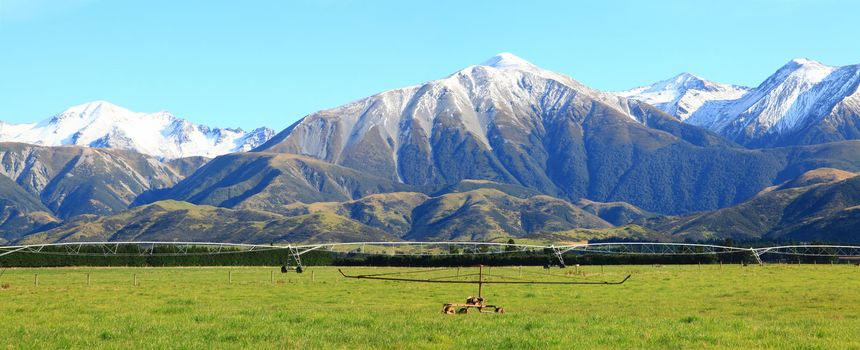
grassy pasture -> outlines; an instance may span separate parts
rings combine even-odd
[[[693,266],[630,266],[582,266],[575,278],[587,280],[616,280],[634,274],[626,284],[619,286],[589,286],[487,285],[484,292],[489,302],[506,307],[508,314],[441,315],[442,303],[459,302],[476,293],[476,286],[343,279],[333,267],[310,267],[305,274],[281,274],[274,268],[94,268],[8,269],[0,278],[0,345],[10,348],[390,348],[616,348],[687,349],[693,348],[860,349],[860,267],[844,265]],[[520,273],[517,268],[491,268],[490,273],[526,279],[542,279],[543,269],[531,267]],[[350,268],[344,269],[351,273],[396,271],[392,268]],[[551,271],[555,274],[576,272],[571,268]],[[136,273],[138,285],[132,285]]]

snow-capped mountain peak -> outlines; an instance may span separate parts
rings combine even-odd
[[[468,66],[443,78],[404,88],[386,91],[342,106],[310,114],[278,135],[270,142],[258,149],[262,151],[295,153],[325,160],[333,163],[358,166],[382,177],[408,182],[413,175],[401,173],[404,166],[434,152],[436,145],[445,145],[446,149],[453,142],[489,152],[529,141],[528,133],[548,124],[565,121],[574,116],[585,119],[589,110],[596,109],[608,119],[638,124],[653,116],[651,108],[641,108],[644,104],[590,88],[565,75],[540,68],[514,55],[503,53],[495,56],[481,64]],[[374,152],[373,163],[352,164],[358,159],[364,159],[365,155],[356,152]]]
[[[712,83],[689,74],[684,74],[650,85],[616,93],[620,96],[641,100],[678,116],[685,122],[710,129],[744,145],[763,146],[814,143],[856,138],[860,132],[857,128],[860,111],[860,65],[839,67],[834,67],[806,58],[797,58],[787,62],[759,85],[753,89]]]
[[[811,109],[821,97],[811,91],[837,69],[813,60],[800,58],[791,60],[748,94],[724,108],[719,120],[715,125],[718,131],[724,131],[735,138],[740,138],[744,140],[757,138],[776,132],[788,132],[801,124],[809,115]]]
[[[113,119],[120,119],[133,113],[126,109],[105,101],[94,101],[79,105],[73,106],[58,114],[48,119],[45,119],[37,124],[41,127],[54,125],[57,133],[63,133],[62,129],[72,129],[77,130],[87,126],[99,120],[108,119],[107,122],[118,121]]]
[[[797,83],[802,84],[813,84],[819,82],[836,69],[836,67],[829,66],[813,60],[802,58],[796,58],[783,65],[779,70],[762,83],[760,87],[770,85],[778,84],[785,81],[792,80]]]
[[[685,91],[691,89],[705,91],[717,91],[723,88],[731,88],[731,85],[721,84],[709,81],[694,74],[687,72],[683,72],[668,80],[662,82],[663,84],[659,87],[664,90],[670,90]],[[654,86],[655,89],[658,86]]]
[[[55,117],[59,119],[90,116],[104,112],[106,114],[125,114],[131,112],[126,109],[102,100],[98,100],[70,107]]]
[[[818,61],[807,58],[795,58],[790,61],[789,64],[793,64],[801,66],[826,66],[826,65]]]
[[[719,99],[735,99],[745,94],[749,89],[745,87],[718,83],[706,80],[692,73],[684,72],[673,77],[653,84],[639,87],[629,90],[614,93],[619,96],[646,102],[670,114],[675,115],[682,120],[687,120],[708,101]]]
[[[0,123],[0,141],[21,142],[48,146],[75,145],[94,147],[125,149],[168,159],[192,156],[214,157],[226,153],[249,150],[263,143],[274,134],[272,130],[263,128],[247,133],[239,129],[212,128],[208,126],[195,124],[164,111],[153,113],[138,113],[105,101],[95,101],[71,107],[60,113],[35,124],[10,124]]]
[[[663,81],[625,91],[616,92],[617,95],[642,101],[653,105],[670,114],[678,116],[681,120],[719,132],[726,128],[744,128],[756,118],[758,133],[764,133],[772,127],[793,127],[801,117],[803,105],[792,107],[794,102],[802,92],[819,83],[832,73],[836,68],[805,58],[797,58],[788,62],[757,87],[752,89],[745,87],[711,82],[690,73],[683,73]],[[780,124],[780,120],[788,113],[790,108],[798,110]],[[757,116],[750,119],[750,115]]]
[[[535,65],[511,53],[504,52],[496,55],[487,60],[479,65],[486,66],[497,68],[507,68],[511,67],[520,68],[538,68]]]

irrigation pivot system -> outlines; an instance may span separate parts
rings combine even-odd
[[[447,303],[443,305],[442,313],[447,314],[464,314],[473,308],[481,312],[505,313],[504,308],[496,305],[486,304],[483,295],[483,284],[519,284],[542,285],[619,285],[627,281],[631,276],[629,275],[622,280],[613,282],[603,281],[592,281],[570,280],[568,276],[554,276],[558,277],[567,277],[567,280],[531,280],[484,272],[484,266],[479,265],[477,274],[461,274],[458,267],[456,275],[452,275],[425,277],[413,277],[415,273],[424,273],[435,270],[421,270],[402,272],[392,272],[358,275],[349,275],[338,269],[342,276],[346,278],[359,279],[428,283],[461,284],[478,284],[478,296],[468,296],[464,304],[456,303]],[[546,274],[540,274],[544,277],[554,275]],[[400,277],[408,274],[410,277]],[[486,278],[496,278],[490,281]],[[441,270],[450,271],[450,268]]]
[[[275,245],[207,242],[179,242],[133,241],[129,242],[72,242],[0,246],[0,257],[12,254],[43,254],[69,256],[179,256],[230,254],[266,251],[283,252],[285,262],[281,268],[282,272],[303,272],[302,255],[316,250],[335,253],[398,256],[440,256],[502,254],[522,252],[544,254],[551,260],[544,268],[554,267],[566,268],[565,254],[635,255],[646,256],[686,256],[748,253],[758,264],[763,264],[762,255],[769,254],[814,257],[837,257],[855,260],[860,256],[860,246],[834,245],[793,245],[747,248],[706,244],[647,242],[579,243],[551,245],[481,242],[360,242]],[[568,273],[563,275],[540,273],[540,278],[523,278],[522,273],[535,273],[520,268],[516,277],[491,271],[492,267],[467,267],[461,275],[461,267],[451,268],[420,269],[413,271],[400,271],[366,274],[349,274],[339,269],[340,274],[346,279],[396,281],[418,283],[474,284],[478,286],[477,296],[469,296],[464,303],[445,303],[441,312],[448,314],[463,314],[472,309],[482,312],[505,313],[504,308],[486,302],[483,293],[483,285],[489,284],[576,285],[622,285],[632,276],[616,281],[584,280]]]
[[[517,252],[544,252],[554,258],[554,265],[565,267],[564,254],[606,254],[663,256],[728,254],[733,253],[749,253],[759,264],[763,263],[761,257],[766,254],[773,254],[814,257],[836,257],[855,258],[860,257],[860,246],[838,245],[790,245],[747,248],[707,244],[650,242],[577,243],[555,245],[479,242],[415,242],[411,241],[290,244],[285,245],[208,242],[128,241],[124,242],[69,242],[0,246],[0,257],[15,253],[44,254],[70,256],[180,256],[230,254],[265,251],[281,251],[295,263],[295,269],[285,264],[284,269],[302,272],[301,256],[312,251],[323,251],[337,253],[397,256],[440,256],[502,254]]]

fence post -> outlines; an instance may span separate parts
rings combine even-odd
[[[87,273],[86,276],[86,282],[87,286],[90,286],[90,273]]]
[[[311,271],[312,282],[316,281],[315,280],[315,271]]]
[[[276,282],[274,280],[274,271],[270,271],[270,282],[272,283]]]
[[[137,275],[135,272],[133,275],[133,285],[136,286],[138,285],[137,276]]]
[[[34,274],[34,286],[38,286],[38,274]]]
[[[232,284],[232,271],[230,271],[232,270],[228,271],[228,283],[231,284]]]

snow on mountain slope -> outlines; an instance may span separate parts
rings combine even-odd
[[[373,191],[384,183],[440,189],[465,180],[484,180],[523,187],[541,193],[573,200],[584,198],[605,202],[625,201],[655,212],[681,212],[711,208],[747,198],[771,183],[774,162],[759,152],[751,152],[701,128],[684,123],[646,103],[591,89],[564,75],[548,71],[509,54],[500,54],[481,64],[469,66],[443,78],[410,87],[387,91],[337,107],[313,113],[293,124],[254,151],[265,152],[261,157],[281,153],[301,156],[296,166],[300,179],[322,192],[336,190],[354,198],[356,186]],[[287,204],[297,200],[291,187],[278,185],[288,181],[279,161],[268,157],[252,161],[261,170],[250,173],[236,160],[220,159],[238,171],[230,172],[212,162],[178,187],[196,189],[195,181],[205,177],[211,194],[220,203],[238,203],[259,193],[270,203]],[[355,171],[366,179],[353,176],[329,177],[325,168]],[[171,199],[198,201],[202,197],[192,191],[170,194]],[[232,187],[253,175],[257,180]],[[718,185],[732,190],[713,192]],[[321,166],[311,164],[315,159],[324,161]]]
[[[729,144],[712,133],[687,125],[647,104],[590,88],[564,75],[545,70],[511,54],[500,54],[481,64],[468,66],[444,78],[409,87],[387,91],[337,107],[312,113],[289,127],[255,150],[299,154],[365,172],[391,181],[423,185],[452,183],[464,179],[483,179],[533,186],[554,194],[556,184],[545,173],[550,158],[562,163],[558,167],[569,167],[560,159],[585,153],[584,143],[623,144],[642,144],[646,149],[675,142],[690,142],[698,145]],[[613,136],[590,137],[604,130]],[[578,167],[586,162],[579,158],[570,161]]]
[[[75,145],[92,147],[125,149],[168,159],[195,156],[214,157],[222,154],[250,150],[262,144],[274,135],[273,130],[266,128],[259,128],[247,133],[240,129],[216,128],[195,124],[176,117],[167,112],[148,113],[137,113],[104,101],[97,101],[72,107],[59,114],[35,124],[9,124],[0,122],[0,141],[19,142],[48,146]]]
[[[34,127],[37,124],[10,124],[0,121],[0,140],[9,140],[14,137]]]
[[[690,91],[696,92],[702,89],[692,86],[709,83],[701,79],[695,79],[687,73],[653,85],[616,93],[620,96],[628,97],[650,103],[668,113],[676,115],[687,123],[706,128],[744,145],[760,147],[818,143],[860,138],[860,95],[858,91],[858,65],[839,67],[833,67],[808,59],[794,59],[782,67],[757,87],[749,89],[726,85],[713,84],[712,92],[695,94],[693,99],[688,98]]]
[[[708,101],[719,100],[733,100],[739,98],[748,92],[749,88],[745,87],[711,82],[690,73],[685,72],[667,80],[661,81],[651,85],[640,87],[625,91],[615,92],[617,95],[645,102],[650,104],[669,114],[677,116],[680,120],[686,120]]]
[[[331,109],[319,111],[304,118],[279,136],[291,138],[288,146],[278,148],[286,151],[307,155],[337,163],[341,160],[341,152],[360,141],[372,130],[394,150],[399,149],[402,140],[407,139],[412,130],[419,129],[424,136],[432,135],[434,126],[442,120],[458,123],[487,148],[491,148],[487,135],[489,129],[504,119],[503,126],[528,130],[531,121],[524,117],[537,113],[549,117],[561,114],[558,109],[589,108],[595,99],[639,123],[640,116],[630,111],[628,99],[590,88],[564,75],[542,69],[510,53],[501,53],[481,64],[469,66],[445,78],[409,87],[387,91]],[[273,144],[262,148],[272,148]]]
[[[712,120],[713,124],[707,125],[716,131],[737,139],[741,137],[750,138],[770,133],[788,132],[801,123],[809,114],[810,110],[823,96],[810,95],[817,85],[836,69],[808,59],[795,59],[786,64],[747,95],[736,100],[721,111],[709,111],[700,118],[694,119],[694,124],[701,120]],[[711,117],[711,113],[718,113],[716,118]]]

